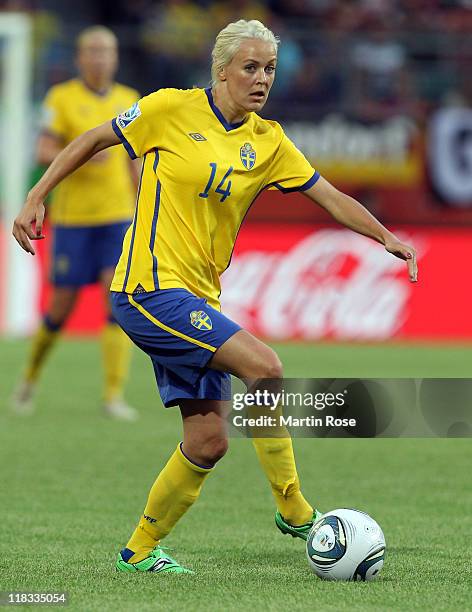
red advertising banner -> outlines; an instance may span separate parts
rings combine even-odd
[[[472,229],[403,228],[396,230],[398,234],[417,247],[420,273],[418,284],[409,283],[404,262],[385,252],[381,245],[347,230],[323,226],[254,224],[244,226],[240,233],[230,267],[223,276],[222,306],[224,312],[256,335],[267,339],[316,341],[322,339],[346,341],[421,340],[472,340],[472,293],[469,289],[469,269],[472,258]],[[103,322],[103,298],[97,286],[85,290],[68,327],[73,332],[95,332]],[[47,289],[44,289],[41,301],[44,307]]]
[[[247,226],[241,232],[231,266],[225,274],[222,294],[224,312],[249,330],[263,337],[280,340],[317,340],[321,339],[371,341],[402,339],[464,340],[472,338],[472,294],[468,288],[468,270],[472,255],[472,231],[447,229],[402,229],[397,233],[417,247],[420,272],[419,282],[415,284],[409,282],[405,263],[389,254],[377,243],[344,229],[300,226],[267,226]]]

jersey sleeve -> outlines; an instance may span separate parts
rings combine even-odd
[[[143,156],[147,152],[162,145],[168,107],[168,94],[166,90],[160,90],[142,98],[134,104],[129,109],[112,120],[112,127],[132,159]]]
[[[66,139],[67,135],[67,125],[64,110],[64,106],[60,92],[55,86],[49,90],[42,105],[41,130],[61,139]]]
[[[276,188],[285,193],[296,191],[305,191],[315,184],[320,175],[311,165],[301,152],[282,131],[283,136],[272,163],[270,169],[267,181],[267,185],[271,188]]]

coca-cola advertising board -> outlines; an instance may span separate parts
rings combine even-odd
[[[409,281],[405,262],[386,252],[382,246],[349,230],[323,227],[291,226],[267,226],[247,226],[241,232],[231,265],[223,277],[222,303],[224,312],[249,330],[263,337],[279,340],[300,340],[313,341],[323,339],[369,341],[378,341],[391,339],[456,340],[472,338],[472,294],[468,287],[468,270],[472,255],[472,230],[420,229],[397,230],[398,235],[415,246],[418,252],[419,280],[415,285]]]
[[[415,285],[409,282],[405,263],[386,252],[382,246],[369,239],[343,228],[297,224],[276,225],[264,224],[247,224],[241,229],[230,266],[223,276],[222,306],[225,313],[261,338],[284,341],[295,340],[383,341],[392,339],[457,341],[472,339],[472,293],[469,289],[469,270],[472,259],[472,229],[396,228],[397,234],[418,248],[419,280]],[[77,333],[93,333],[99,329],[103,320],[103,299],[99,287],[89,287],[84,290],[79,304],[68,325],[68,330]],[[48,289],[45,285],[41,298],[41,308],[45,306]]]

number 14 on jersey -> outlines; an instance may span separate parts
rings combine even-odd
[[[233,171],[232,165],[226,172],[214,191],[216,193],[221,195],[220,202],[224,202],[231,194],[231,180],[229,180],[229,177]],[[215,180],[216,175],[217,171],[217,164],[213,162],[209,164],[211,169],[209,178],[206,186],[203,192],[199,193],[200,198],[208,198],[211,189]]]

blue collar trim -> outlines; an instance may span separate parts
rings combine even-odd
[[[226,131],[230,131],[238,128],[244,124],[246,120],[236,123],[231,123],[227,122],[225,118],[221,112],[215,104],[213,98],[211,88],[207,88],[204,90],[207,96],[209,104],[213,112],[225,129]]]

